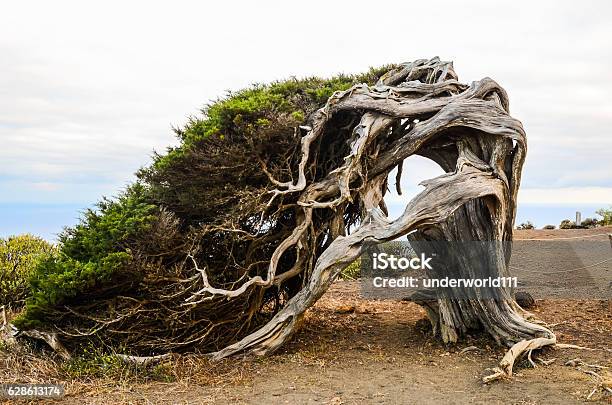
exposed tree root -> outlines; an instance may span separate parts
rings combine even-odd
[[[603,351],[612,352],[612,349],[604,348],[592,348],[570,344],[557,343],[555,346],[556,348],[567,349],[585,350],[590,351]]]
[[[523,340],[515,344],[506,354],[502,359],[497,367],[493,369],[493,374],[484,377],[482,382],[488,383],[505,378],[511,378],[513,371],[513,365],[518,358],[525,353],[528,353],[531,363],[535,368],[535,364],[531,359],[531,352],[536,349],[546,346],[556,344],[556,338],[553,334],[551,338],[537,338],[529,340]]]
[[[57,334],[52,334],[35,330],[18,332],[17,334],[46,343],[52,350],[64,360],[71,360],[73,356],[60,341]],[[151,356],[136,356],[120,354],[114,354],[114,357],[123,362],[129,364],[145,367],[156,364],[165,360],[173,359],[174,355],[172,352],[159,355]],[[2,337],[3,341],[8,344],[18,344],[11,334],[4,334]]]
[[[532,351],[546,346],[550,346],[554,348],[596,351],[610,351],[609,349],[603,348],[597,349],[569,344],[557,343],[554,335],[550,338],[538,338],[530,340],[524,340],[517,343],[507,352],[500,362],[498,367],[493,369],[493,374],[483,377],[483,383],[489,383],[501,379],[512,378],[513,366],[517,359],[526,353],[530,363],[535,369],[536,365],[532,358]],[[600,370],[608,369],[609,367],[585,363],[579,358],[567,361],[564,365],[574,367],[583,366]],[[544,365],[549,365],[557,359],[544,360],[537,359]],[[591,371],[585,371],[585,373],[598,377],[602,377]]]
[[[462,354],[473,351],[480,351],[480,349],[478,347],[474,346],[469,346],[461,350],[459,354]]]
[[[566,366],[570,366],[574,367],[581,366],[585,366],[590,368],[603,369],[601,370],[609,369],[609,367],[605,366],[600,366],[600,365],[584,363],[580,358],[577,358],[570,360],[565,363]]]
[[[61,357],[65,360],[69,360],[73,357],[70,353],[60,341],[58,337],[57,333],[50,333],[42,331],[35,330],[31,329],[33,330],[21,331],[19,334],[27,337],[43,341]]]
[[[152,356],[134,356],[118,354],[115,355],[118,359],[125,363],[145,367],[156,364],[165,360],[170,360],[173,356],[172,352],[160,355]]]

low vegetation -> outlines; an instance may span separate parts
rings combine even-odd
[[[30,296],[31,290],[29,283],[34,274],[37,267],[42,261],[47,260],[52,257],[55,250],[53,246],[41,238],[27,234],[18,236],[14,236],[6,238],[0,238],[0,304],[15,310],[23,307],[26,298]]]
[[[564,219],[566,220],[562,220],[559,226],[559,229],[574,229],[578,228],[578,227],[575,222],[568,219]]]
[[[522,223],[519,225],[517,227],[518,230],[524,230],[533,229],[535,228],[534,224],[530,221],[525,221],[527,222]]]
[[[602,208],[596,211],[596,214],[603,218],[598,222],[602,225],[605,226],[612,225],[612,206],[608,207],[610,208]]]
[[[600,225],[599,221],[593,218],[585,218],[580,224],[582,228],[594,228]]]
[[[341,278],[345,280],[356,280],[360,277],[361,273],[361,260],[357,259],[349,265],[341,272],[340,277]]]

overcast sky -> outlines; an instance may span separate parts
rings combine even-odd
[[[149,161],[153,150],[161,151],[176,141],[170,127],[183,124],[188,116],[229,89],[239,89],[253,83],[298,76],[359,72],[371,66],[437,56],[452,61],[461,81],[468,82],[491,76],[510,92],[511,114],[522,121],[527,131],[529,148],[520,197],[521,204],[612,204],[612,39],[612,1],[508,1],[503,5],[488,1],[387,2],[383,1],[238,1],[94,2],[52,0],[4,2],[0,16],[0,200],[3,211],[0,220],[11,217],[11,208],[33,204],[69,204],[86,207],[104,195],[113,195],[133,178],[133,172]],[[411,184],[436,172],[427,165],[417,166],[406,177]]]

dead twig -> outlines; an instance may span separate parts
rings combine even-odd
[[[474,346],[468,346],[460,351],[459,354],[463,354],[472,351],[480,351],[480,349],[478,347]]]

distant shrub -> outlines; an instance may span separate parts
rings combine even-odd
[[[527,221],[525,222],[520,224],[517,228],[517,229],[522,230],[526,230],[533,229],[535,228],[533,223],[531,221]]]
[[[341,279],[350,280],[355,280],[359,278],[361,274],[361,259],[357,259],[348,266],[341,272],[340,277]]]
[[[597,226],[598,225],[598,221],[596,219],[592,218],[587,218],[583,220],[581,224],[581,227],[586,228],[593,228]]]
[[[541,229],[550,230],[556,229],[556,226],[554,225],[546,225]]]
[[[54,249],[52,245],[41,238],[27,234],[23,235],[5,238],[0,238],[0,305],[9,305],[14,309],[22,307],[26,299],[29,294],[28,281],[38,264],[50,256]]]
[[[596,211],[597,215],[602,217],[602,219],[598,223],[604,226],[612,225],[612,206],[611,206],[607,209],[603,208]]]
[[[564,219],[560,224],[559,229],[577,229],[578,227],[575,222],[568,219]]]

